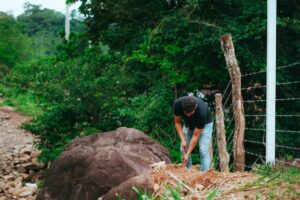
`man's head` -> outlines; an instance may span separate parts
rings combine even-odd
[[[190,115],[194,114],[195,110],[197,106],[196,102],[194,98],[195,97],[189,96],[185,98],[184,98],[182,102],[182,106],[184,113],[188,116],[192,116]]]

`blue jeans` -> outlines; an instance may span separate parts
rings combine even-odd
[[[201,163],[201,171],[206,171],[208,170],[210,166],[211,160],[209,152],[209,147],[211,139],[213,127],[213,122],[206,124],[201,135],[200,136],[198,141],[199,145],[199,151]],[[191,139],[193,135],[194,129],[188,128],[187,127],[186,131],[183,131],[185,136],[187,145],[187,149],[188,149]],[[187,168],[191,168],[192,166],[192,158],[190,157],[188,161],[186,166]]]

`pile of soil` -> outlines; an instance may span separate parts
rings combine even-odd
[[[273,184],[268,184],[270,177],[263,177],[254,173],[246,172],[242,173],[238,172],[233,173],[227,172],[221,172],[213,171],[203,172],[199,171],[199,166],[195,166],[191,169],[187,169],[180,164],[167,164],[153,167],[152,176],[154,183],[154,191],[153,196],[156,198],[173,199],[169,188],[172,188],[178,191],[182,199],[189,200],[208,199],[209,196],[214,196],[214,199],[257,199],[258,196],[269,199],[270,194],[273,193],[276,198],[284,197],[284,199],[300,199],[299,197],[285,195],[285,191],[292,187],[296,191],[300,191],[300,185],[284,185],[283,183]]]

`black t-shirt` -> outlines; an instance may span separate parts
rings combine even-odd
[[[184,96],[175,100],[173,109],[174,111],[174,115],[178,116],[182,116],[184,120],[186,125],[190,128],[194,128],[196,127],[200,129],[203,129],[205,125],[211,122],[212,122],[211,117],[210,110],[209,112],[208,104],[201,99],[197,97],[192,96],[196,101],[197,106],[194,114],[189,117],[184,114],[182,106],[182,100],[183,102],[184,98],[188,98],[188,96]]]

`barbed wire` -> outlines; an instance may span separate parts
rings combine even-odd
[[[261,155],[251,152],[245,151],[245,150],[243,151],[247,154],[256,156],[261,158],[265,158],[265,156]]]
[[[268,86],[266,85],[261,85],[263,86],[259,86],[245,87],[241,88],[241,91],[246,90],[256,89],[265,88]],[[276,86],[280,86],[287,85],[297,84],[300,83],[300,81],[290,81],[292,82],[287,82],[277,83]],[[226,105],[229,99],[232,94],[232,90],[231,90],[228,96],[225,101],[224,106],[225,108],[226,106]],[[287,68],[289,66],[289,67],[293,66],[297,64],[300,64],[300,63],[296,63],[293,65],[292,64],[290,65],[282,66],[281,68]],[[232,81],[229,81],[226,87],[224,94],[226,93],[228,89],[231,82]],[[251,75],[256,74],[255,73],[246,74],[246,75],[250,75],[251,74]],[[261,73],[262,72],[257,72],[257,73]]]
[[[234,117],[232,117],[228,125],[227,126],[227,127],[225,131],[227,131],[231,124],[234,119]]]
[[[231,81],[230,79],[227,85],[223,94],[223,97],[225,97],[226,93],[229,88]]]
[[[227,118],[230,113],[230,110],[233,104],[234,103],[232,103],[227,110],[228,110],[228,111],[225,116],[224,119],[228,119]]]
[[[224,108],[228,107],[224,120],[225,119],[226,121],[231,112],[232,114],[231,108],[234,102],[233,102],[228,106],[227,105],[227,104],[229,100],[232,95],[232,89],[229,93],[228,92],[228,91],[231,81],[229,81],[224,92],[224,97],[228,94],[224,102]],[[231,147],[233,146],[233,141],[234,129],[229,135],[227,141],[228,144],[227,149],[228,149],[232,148],[232,149],[231,153],[230,151],[230,156],[232,155],[234,151],[235,150]],[[282,86],[300,84],[300,79],[295,81],[281,82],[276,84],[276,86]],[[242,86],[241,91],[245,90],[258,89],[262,89],[267,88],[267,85],[259,85],[257,86],[243,87]],[[296,118],[300,117],[300,114],[296,113],[294,114],[279,114],[275,115],[276,117],[289,118],[295,117]],[[300,62],[296,62],[291,64],[279,66],[276,70],[280,70],[289,68],[300,65]],[[290,101],[299,101],[300,97],[294,97],[292,98],[279,98],[275,99],[276,102],[285,101],[289,102]],[[244,150],[246,154],[252,155],[256,157],[261,159],[264,163],[265,158],[266,157],[255,153]],[[300,148],[274,144],[276,147],[299,151],[300,149]],[[267,70],[263,70],[255,72],[254,72],[242,75],[241,76],[241,77],[252,76],[250,75],[255,75],[267,72]],[[300,133],[300,131],[292,130],[275,130],[276,132],[283,133]],[[262,102],[266,102],[268,100],[264,99],[259,99],[257,100],[245,100],[244,103]],[[244,142],[246,142],[258,144],[266,146],[266,143],[264,142],[249,140],[245,139]],[[268,115],[262,114],[247,114],[249,115],[245,115],[245,117],[265,117]],[[254,131],[261,131],[265,132],[268,130],[261,128],[245,128],[245,130]],[[228,130],[233,120],[233,118],[232,118],[226,127],[226,133]],[[289,164],[290,166],[290,163],[286,162],[276,159],[276,162]],[[243,164],[243,166],[250,168],[252,168],[253,167],[249,166]]]
[[[295,101],[300,100],[300,97],[295,97],[297,98],[287,98],[283,99],[285,98],[275,99],[275,101]],[[268,100],[264,99],[262,100],[248,100],[242,101],[245,103],[261,102],[265,102]]]
[[[294,133],[300,133],[300,131],[288,130],[275,130],[275,132],[279,132]],[[261,131],[267,131],[267,129],[263,129],[251,128],[245,128],[245,130]]]
[[[282,145],[276,145],[278,144],[272,145],[273,144],[268,144],[268,145],[278,147],[283,148],[289,149],[296,150],[300,151],[300,148],[295,147],[291,147]],[[246,142],[258,144],[262,144],[262,145],[266,146],[267,144],[263,142],[256,141],[250,140],[243,140]]]
[[[300,117],[300,115],[296,114],[292,115],[284,115],[278,114],[280,115],[274,115],[277,117]],[[264,117],[269,116],[267,115],[262,115],[256,114],[258,115],[252,114],[248,114],[250,115],[245,115],[245,117],[256,117],[256,116],[260,117]],[[270,116],[272,116],[272,115],[268,115]]]
[[[279,66],[275,69],[278,70],[283,69],[295,66],[300,65],[300,62],[296,62],[296,63],[285,65]],[[267,72],[267,69],[265,69],[260,71],[254,72],[253,72],[246,74],[240,76],[242,77],[249,76],[258,74],[262,73]]]
[[[223,103],[224,106],[222,107],[226,107],[226,105],[228,101],[229,100],[231,95],[232,95],[232,89],[228,95],[227,100],[226,98],[224,105]]]

